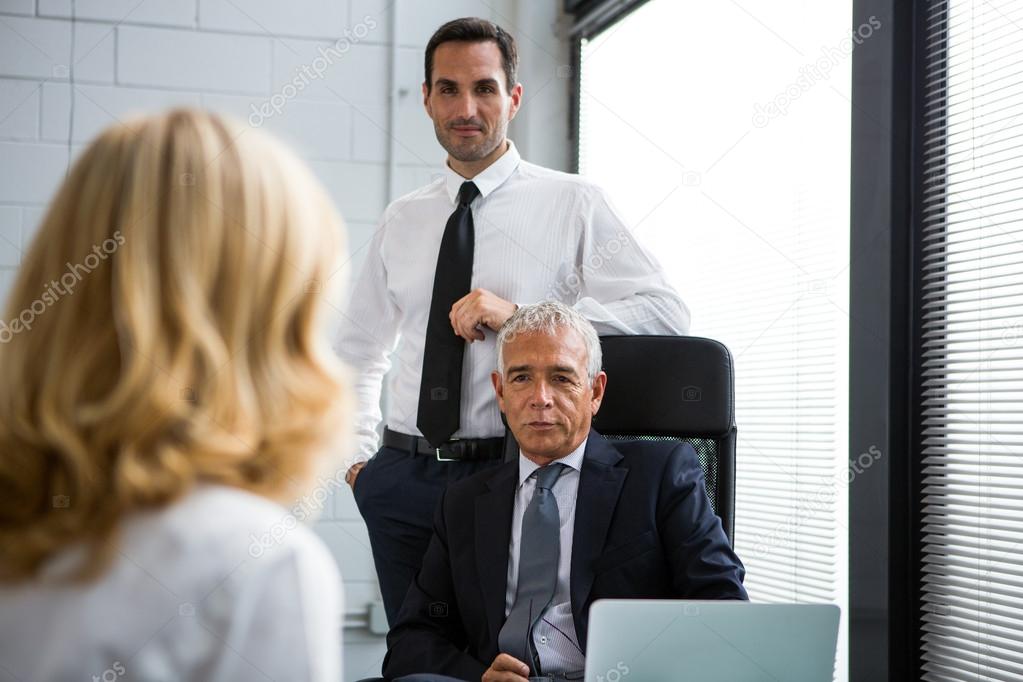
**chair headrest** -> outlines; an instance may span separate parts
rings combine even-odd
[[[734,364],[729,350],[718,341],[699,337],[657,336],[603,336],[601,340],[604,369],[608,376],[606,395],[592,425],[598,432],[620,434],[650,434],[715,438],[726,435],[734,427]]]

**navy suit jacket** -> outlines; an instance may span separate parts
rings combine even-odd
[[[577,498],[571,564],[570,595],[577,636],[585,652],[588,610],[593,601],[604,598],[748,599],[742,583],[744,568],[732,550],[708,498],[699,459],[691,445],[672,441],[610,442],[591,430],[584,455]],[[419,572],[388,635],[388,652],[384,662],[384,676],[389,679],[412,673],[437,673],[467,680],[479,680],[498,654],[498,634],[504,621],[510,536],[519,462],[515,460],[450,485],[438,505],[432,537]]]

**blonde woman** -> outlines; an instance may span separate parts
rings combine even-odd
[[[340,579],[333,558],[309,529],[297,522],[307,510],[291,504],[335,472],[323,456],[341,447],[331,437],[347,431],[346,383],[321,330],[324,292],[344,250],[342,226],[322,188],[293,154],[261,134],[198,111],[180,110],[109,128],[86,149],[60,188],[19,272],[0,330],[0,680],[338,680],[340,676]]]

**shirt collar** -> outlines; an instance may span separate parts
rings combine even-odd
[[[553,461],[565,465],[580,472],[588,438],[587,438],[572,452],[566,456]],[[522,454],[520,448],[519,463],[519,487],[521,487],[534,471],[540,467]]]
[[[480,195],[485,198],[505,182],[519,165],[520,156],[513,142],[509,138],[507,151],[483,171],[471,179],[480,191]],[[461,184],[468,180],[445,164],[445,173],[446,189],[452,204],[456,203]]]

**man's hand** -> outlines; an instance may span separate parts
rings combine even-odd
[[[484,340],[484,333],[476,327],[486,327],[494,331],[498,331],[504,323],[516,310],[518,306],[497,296],[488,290],[477,288],[453,304],[449,316],[455,333],[470,343]]]
[[[528,678],[530,671],[528,666],[522,662],[508,654],[502,653],[496,657],[488,670],[483,674],[481,682],[528,682]]]
[[[359,473],[365,465],[365,461],[357,462],[348,469],[345,476],[345,481],[354,492],[354,487],[355,481]]]

